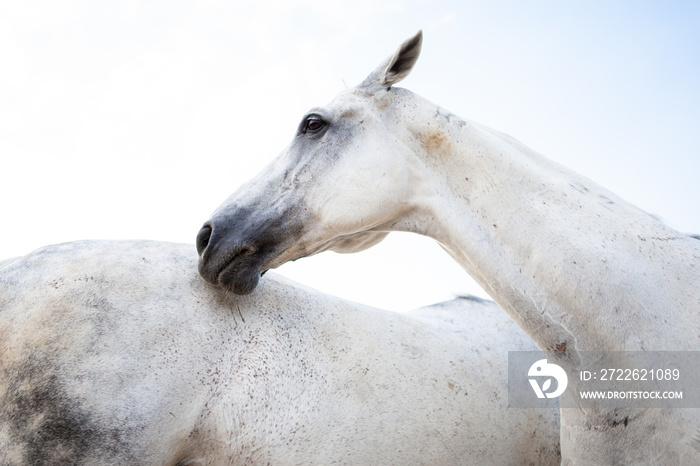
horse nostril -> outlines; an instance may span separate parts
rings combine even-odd
[[[197,235],[196,242],[197,253],[201,256],[208,245],[211,238],[212,232],[212,228],[208,225],[204,225],[201,229]]]

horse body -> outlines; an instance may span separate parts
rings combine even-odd
[[[196,269],[196,255],[192,246],[150,242],[80,242],[48,247],[7,264],[0,271],[0,464],[552,464],[558,463],[558,413],[547,410],[507,409],[507,350],[532,350],[536,347],[492,302],[460,299],[404,315],[370,308],[315,292],[275,276],[266,277],[260,291],[241,298],[201,281]]]
[[[358,86],[342,93],[327,106],[314,109],[305,116],[291,145],[266,170],[233,195],[213,215],[199,233],[200,274],[209,281],[245,294],[255,287],[260,273],[285,262],[328,249],[361,250],[396,229],[434,237],[526,332],[542,350],[554,351],[557,364],[575,369],[580,366],[580,351],[690,351],[700,349],[700,293],[699,280],[700,241],[674,230],[584,178],[548,160],[508,136],[460,118],[406,90],[390,87],[412,69],[422,42],[420,34],[403,44],[399,51]],[[696,410],[649,410],[625,408],[611,402],[605,410],[566,409],[562,411],[562,452],[564,459],[577,464],[600,464],[668,461],[700,465],[699,415]]]

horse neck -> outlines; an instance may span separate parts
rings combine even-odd
[[[420,186],[414,211],[399,228],[434,237],[529,335],[544,350],[618,350],[661,349],[667,342],[666,335],[678,336],[679,330],[671,324],[694,307],[696,316],[699,301],[695,265],[700,257],[700,242],[678,233],[590,181],[547,160],[511,138],[479,125],[463,121],[434,105],[422,101],[418,106],[425,117],[406,124],[418,159]],[[688,329],[693,342],[697,339],[697,324]]]

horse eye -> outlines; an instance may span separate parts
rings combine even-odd
[[[318,117],[314,116],[315,117],[310,117],[306,120],[304,128],[304,132],[312,132],[310,133],[316,132],[320,130],[325,126],[325,122]]]

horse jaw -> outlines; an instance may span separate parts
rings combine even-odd
[[[329,250],[339,253],[353,253],[365,250],[381,242],[388,234],[388,232],[364,232],[351,235],[341,236],[333,240],[328,249]]]

